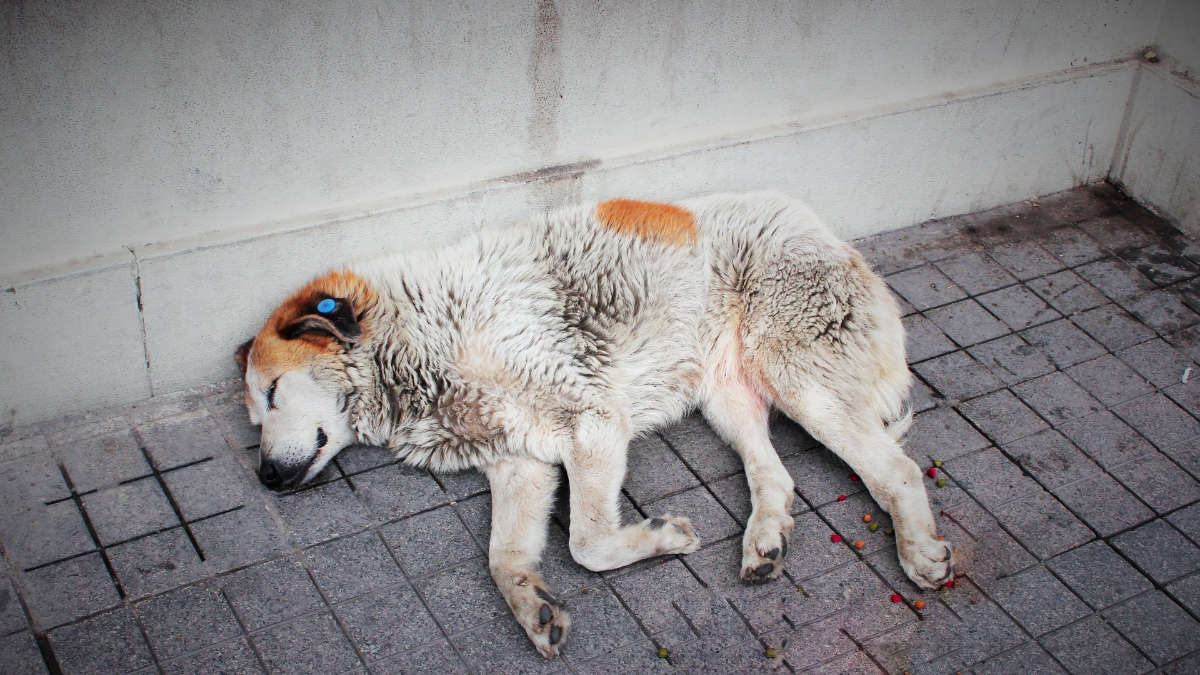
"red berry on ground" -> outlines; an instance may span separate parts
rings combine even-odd
[[[844,494],[837,496],[837,500],[838,502],[845,501],[848,497]]]
[[[943,586],[945,588],[953,588],[954,586],[954,581],[955,580],[951,579],[944,583]]]
[[[842,541],[842,537],[840,535],[836,534],[832,534],[830,538],[832,543],[837,543]]]
[[[899,603],[903,600],[902,596],[898,594],[892,594],[891,597],[891,602],[895,603]]]
[[[927,471],[928,476],[932,478],[937,478],[938,469],[935,467],[930,467]]]
[[[856,474],[854,474],[853,473],[849,475],[849,479],[856,482],[860,480],[859,476]]]

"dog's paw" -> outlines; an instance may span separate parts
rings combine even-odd
[[[508,602],[518,622],[525,630],[528,637],[542,656],[548,659],[556,657],[564,644],[571,622],[565,603],[559,600],[540,585],[531,584],[514,588]]]
[[[778,577],[782,573],[791,535],[794,528],[794,518],[786,514],[766,514],[755,511],[752,515],[743,538],[743,553],[741,571],[741,580],[752,583],[762,583]]]
[[[644,524],[648,536],[654,537],[655,555],[686,554],[694,552],[699,549],[701,542],[688,518],[664,514],[664,515],[646,520]]]
[[[910,579],[920,587],[928,590],[937,589],[952,578],[954,571],[954,559],[952,547],[949,542],[932,538],[927,538],[920,540],[907,542],[901,539],[898,546],[898,556],[902,569]]]

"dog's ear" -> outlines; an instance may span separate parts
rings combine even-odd
[[[362,329],[350,303],[341,298],[317,297],[308,305],[307,311],[284,327],[279,332],[281,337],[286,340],[309,337],[330,337],[336,340],[346,348],[352,347],[362,336]]]
[[[248,358],[249,352],[254,342],[254,338],[251,338],[239,346],[235,353],[235,359],[239,366],[244,380],[247,370]]]

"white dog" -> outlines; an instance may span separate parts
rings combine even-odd
[[[774,194],[713,195],[672,205],[620,200],[562,212],[519,227],[482,233],[445,250],[367,262],[317,278],[282,304],[238,355],[245,371],[245,398],[252,422],[262,425],[259,477],[271,489],[291,488],[313,478],[339,450],[355,442],[388,447],[406,462],[436,470],[482,469],[490,481],[493,507],[489,557],[491,574],[520,624],[544,657],[556,656],[569,627],[569,614],[547,589],[538,569],[560,464],[566,468],[570,490],[570,550],[576,562],[594,571],[617,568],[651,556],[691,553],[701,544],[688,519],[667,514],[622,527],[617,508],[630,439],[679,419],[697,406],[717,433],[742,456],[753,509],[743,538],[742,579],[761,582],[780,575],[792,529],[793,482],[768,439],[768,410],[777,407],[850,465],[894,522],[899,558],[905,573],[923,588],[937,588],[953,574],[951,550],[937,538],[919,467],[897,445],[912,418],[905,405],[910,384],[899,312],[885,285],[855,250],[838,240],[802,203]]]

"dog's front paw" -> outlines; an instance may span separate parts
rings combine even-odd
[[[762,583],[778,577],[782,573],[790,539],[794,526],[794,518],[786,514],[768,514],[755,511],[751,517],[743,538],[743,553],[741,575],[743,581],[754,583]]]
[[[664,514],[664,515],[646,520],[644,524],[647,534],[655,539],[655,555],[688,554],[694,552],[699,549],[701,542],[688,518]]]
[[[510,602],[514,615],[518,622],[525,630],[530,640],[542,656],[548,659],[556,657],[564,643],[571,623],[565,604],[539,585],[531,584],[514,588]]]
[[[949,542],[929,537],[919,540],[906,540],[902,538],[898,540],[898,554],[901,567],[908,577],[921,588],[929,590],[937,589],[951,579],[953,575],[954,560],[952,548]]]

